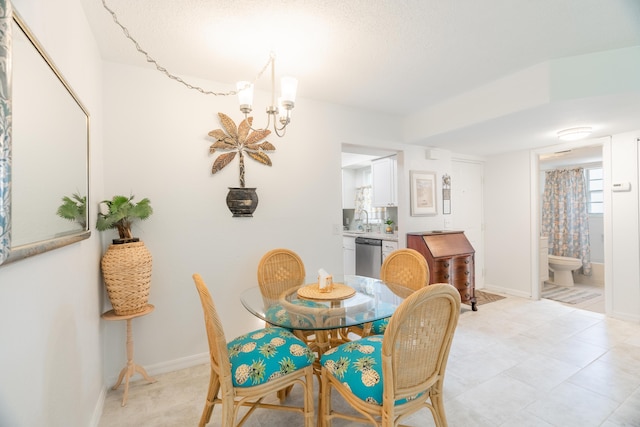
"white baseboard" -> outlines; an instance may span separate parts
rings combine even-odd
[[[104,407],[104,403],[106,398],[107,391],[107,387],[103,386],[100,394],[98,397],[94,410],[92,418],[91,418],[89,426],[92,427],[98,427],[100,422]]]
[[[199,365],[210,363],[210,356],[208,352],[180,358],[151,365],[145,365],[144,368],[149,375],[153,377],[153,376],[169,372],[173,372],[179,370]],[[107,379],[107,384],[114,384],[117,380],[117,375]]]
[[[210,354],[208,352],[173,360],[152,365],[145,366],[146,370],[151,376],[179,370],[203,364],[207,364],[210,363]]]

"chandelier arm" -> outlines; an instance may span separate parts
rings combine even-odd
[[[284,124],[283,125],[282,127],[278,127],[276,123],[274,123],[274,130],[277,136],[281,137],[285,135],[288,123],[288,122]]]
[[[182,84],[189,89],[196,90],[201,93],[206,95],[223,96],[230,96],[237,95],[237,91],[233,90],[228,92],[216,92],[204,89],[199,86],[193,85],[185,81],[181,78],[171,73],[163,66],[158,63],[148,52],[143,49],[135,38],[131,36],[128,28],[121,24],[115,12],[106,5],[106,0],[102,0],[103,7],[110,13],[116,25],[120,27],[126,38],[132,42],[138,52],[145,56],[147,62],[154,64],[155,68],[169,78]],[[269,65],[273,63],[275,54],[271,53],[269,59],[251,83],[255,83],[263,74]]]
[[[286,133],[286,126],[285,126],[281,128],[277,128],[277,126],[274,126],[274,130],[277,136],[279,137],[283,137]],[[281,131],[283,132],[280,132]]]
[[[271,123],[271,114],[267,113],[268,121],[265,127],[259,128],[253,128],[250,124],[249,126],[250,130],[255,131],[262,131],[268,129]],[[249,114],[245,113],[245,119],[249,116],[247,115]],[[275,117],[274,119],[274,130],[276,126],[275,123]]]

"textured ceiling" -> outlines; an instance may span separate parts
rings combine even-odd
[[[359,0],[304,1],[282,0],[104,0],[145,50],[171,72],[184,77],[193,76],[221,82],[221,86],[205,88],[223,93],[232,90],[235,81],[254,79],[273,50],[277,56],[277,75],[291,74],[299,79],[299,96],[405,117],[532,66],[556,59],[640,45],[640,0]],[[504,142],[522,134],[544,132],[541,128],[571,124],[562,114],[575,115],[575,109],[550,106],[552,113],[543,108],[515,117],[518,127],[507,117],[459,128],[419,141],[422,145],[440,146],[481,155],[505,151]],[[111,61],[149,66],[113,21],[100,0],[81,0],[98,42],[103,58]],[[495,142],[495,147],[475,147],[469,145],[485,134]],[[590,110],[581,117],[583,121],[598,115],[597,106],[589,106]],[[640,100],[633,99],[627,107],[638,115]],[[627,122],[617,127],[603,128],[605,132],[613,133],[631,125]],[[257,83],[258,87],[269,88],[269,80],[267,74]],[[524,145],[546,144],[539,140],[520,142]],[[529,129],[529,121],[537,127]]]

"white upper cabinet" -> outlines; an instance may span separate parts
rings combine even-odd
[[[396,159],[396,155],[375,160],[371,162],[372,194],[371,200],[372,206],[376,207],[397,206],[397,198]]]

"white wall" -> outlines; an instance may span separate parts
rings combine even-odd
[[[485,163],[485,197],[484,201],[485,217],[485,287],[523,297],[531,297],[530,287],[532,270],[531,233],[532,222],[537,220],[531,217],[531,195],[529,190],[531,177],[529,151],[522,151],[492,157]]]
[[[263,325],[242,307],[239,297],[241,291],[256,284],[256,269],[261,256],[271,248],[286,247],[297,252],[304,261],[308,273],[312,274],[320,268],[338,274],[342,272],[342,236],[334,233],[334,224],[341,228],[341,142],[391,141],[399,124],[392,118],[309,101],[302,97],[297,100],[292,123],[284,138],[268,137],[277,150],[269,155],[274,165],[270,168],[246,158],[246,184],[257,187],[259,202],[253,218],[232,218],[225,201],[229,186],[238,186],[238,159],[213,176],[210,168],[217,155],[207,154],[212,141],[206,133],[221,127],[216,113],[223,112],[239,123],[242,118],[235,97],[213,98],[185,88],[154,70],[105,63],[105,189],[107,194],[134,194],[136,198],[149,197],[155,212],[152,217],[134,228],[134,234],[143,240],[153,255],[153,273],[150,300],[157,308],[152,314],[136,320],[134,325],[136,360],[152,373],[168,370],[206,360],[207,347],[200,304],[190,275],[198,271],[210,287],[229,338]],[[121,347],[125,331],[117,325],[108,325],[107,336],[106,376],[112,380],[126,361]],[[255,125],[263,125],[267,94],[257,93],[255,104]],[[223,84],[188,78],[198,84],[220,91],[226,90]],[[104,232],[102,237],[105,248],[116,232]]]
[[[605,189],[610,189],[612,184],[622,182],[631,182],[631,192],[606,192],[611,208],[607,213],[605,209],[605,298],[607,313],[619,318],[640,321],[640,268],[639,187],[640,183],[638,172],[639,158],[638,141],[640,130],[633,132],[612,136],[609,153],[605,153],[605,163],[609,155],[611,167],[606,169]],[[613,286],[606,285],[613,282]]]
[[[429,150],[434,152],[433,159],[427,159],[427,148],[415,146],[406,146],[402,158],[398,160],[398,198],[399,208],[398,212],[399,218],[399,247],[406,247],[406,232],[419,232],[431,230],[441,230],[445,228],[445,215],[442,214],[441,181],[443,173],[451,175],[452,166],[451,161],[451,153],[446,150],[434,150]],[[411,170],[420,171],[436,172],[436,194],[437,214],[432,216],[411,216],[410,205],[410,174]],[[450,220],[454,215],[446,215]]]
[[[0,267],[0,395],[0,425],[16,427],[47,426],[85,427],[96,423],[101,410],[99,404],[103,392],[101,336],[102,285],[99,279],[99,241],[94,233],[90,239],[50,252]],[[91,32],[86,23],[81,5],[77,0],[15,0],[15,7],[38,38],[91,114],[91,198],[101,197],[102,180],[100,122],[99,118],[101,114],[100,83],[101,66]],[[35,117],[33,125],[38,127],[38,121]]]

